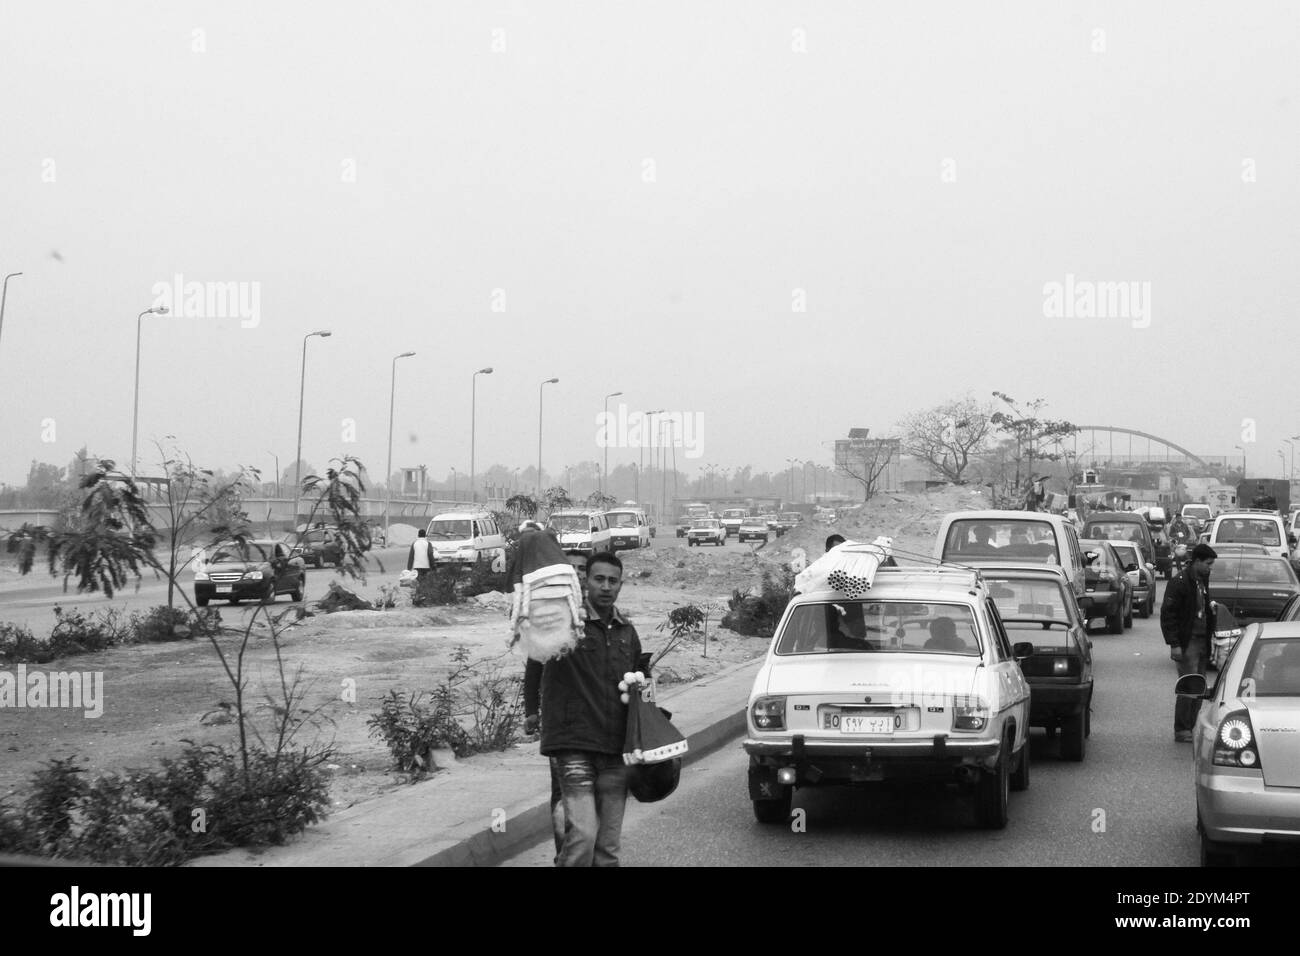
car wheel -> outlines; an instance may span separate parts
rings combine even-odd
[[[277,596],[275,581],[269,581],[266,586],[262,595],[262,603],[274,603]]]
[[[294,602],[302,602],[304,598],[305,584],[305,576],[300,578],[296,587],[291,593],[291,600]]]
[[[204,607],[208,606],[209,602],[209,598],[205,597],[198,597],[196,594],[196,605],[199,607]]]
[[[1115,613],[1106,618],[1107,624],[1107,631],[1111,634],[1122,634],[1124,629],[1123,616],[1123,611],[1122,607],[1117,607]]]
[[[1021,792],[1029,789],[1030,779],[1030,770],[1029,766],[1030,750],[1028,734],[1020,752],[1015,772],[1011,776],[1009,785],[1011,790]]]
[[[976,785],[974,800],[977,825],[986,829],[1004,829],[1008,821],[1009,777],[1010,744],[1004,741],[994,772],[981,772]]]
[[[768,824],[783,824],[789,820],[791,809],[793,787],[783,787],[783,795],[780,799],[766,800],[752,800],[755,818],[759,823]]]
[[[1061,727],[1061,733],[1060,752],[1063,759],[1072,762],[1079,762],[1083,761],[1086,749],[1087,723],[1084,712],[1063,720]]]

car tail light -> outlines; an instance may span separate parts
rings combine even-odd
[[[1067,676],[1079,673],[1079,659],[1074,657],[1066,656],[1054,658],[1052,662],[1052,676]]]
[[[758,730],[785,730],[785,720],[786,698],[782,697],[759,697],[752,706],[752,721]]]
[[[1253,728],[1247,711],[1241,710],[1230,713],[1220,722],[1213,744],[1213,764],[1217,766],[1239,767],[1260,770],[1260,761]]]
[[[978,731],[983,730],[987,725],[990,717],[990,713],[987,705],[981,697],[966,697],[958,696],[955,701],[953,721],[953,730]]]

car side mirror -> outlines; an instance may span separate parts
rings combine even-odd
[[[1189,674],[1181,677],[1176,681],[1175,690],[1176,696],[1187,699],[1201,699],[1205,697],[1207,692],[1207,681],[1205,676],[1200,674]]]
[[[1033,656],[1035,648],[1033,643],[1029,642],[1019,642],[1013,645],[1013,655],[1017,662],[1019,662]]]
[[[1087,551],[1084,555],[1087,564],[1092,564],[1098,559],[1099,553],[1095,551]]]

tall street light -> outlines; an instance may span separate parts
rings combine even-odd
[[[788,493],[789,499],[793,502],[794,495],[793,470],[793,465],[800,460],[796,458],[787,458],[786,460],[789,466],[788,483]]]
[[[0,333],[2,333],[3,325],[5,301],[7,297],[7,286],[10,278],[24,275],[20,272],[16,272],[5,275],[3,282],[3,287],[0,291]]]
[[[169,309],[165,306],[159,306],[142,311],[137,317],[137,332],[133,418],[132,436],[131,473],[132,479],[136,477],[137,457],[138,408],[141,343],[141,330],[142,318],[149,314],[166,314]]]
[[[454,503],[458,500],[458,480],[456,466],[451,466],[451,470],[453,477],[453,490],[452,499]]]
[[[608,398],[622,396],[622,391],[616,391],[605,396],[604,401],[604,458],[600,487],[602,493],[606,492],[606,478],[608,471],[609,424],[608,411]]]
[[[300,389],[300,406],[295,464],[295,481],[293,490],[294,512],[293,520],[295,532],[297,528],[298,504],[301,491],[301,450],[303,419],[303,407],[305,392],[305,365],[308,340],[313,337],[319,337],[326,338],[331,336],[332,332],[328,330],[320,330],[304,336],[302,357]]]
[[[280,498],[280,478],[281,474],[278,462],[278,456],[273,452],[266,452],[271,455],[275,461],[276,474],[276,497]]]
[[[647,430],[645,423],[646,416],[650,416],[651,420],[651,428],[653,425],[653,416],[662,413],[663,409],[657,410],[643,411],[641,426],[638,433],[639,459],[636,484],[636,496],[638,505],[642,504],[639,484],[641,475],[644,465],[644,459],[645,437]]]
[[[1289,480],[1294,480],[1295,474],[1294,463],[1295,441],[1300,440],[1300,435],[1295,436],[1291,436],[1291,438],[1284,441],[1291,446],[1291,460],[1289,472]]]
[[[537,479],[538,485],[538,498],[542,493],[542,442],[543,420],[543,389],[545,384],[554,384],[559,382],[559,378],[552,378],[539,383],[539,424],[538,457]]]
[[[393,424],[395,405],[395,375],[396,363],[399,359],[416,355],[415,351],[410,351],[399,354],[393,358],[391,368],[390,407],[390,416],[388,438],[388,448],[387,467],[385,475],[385,514],[384,537],[386,543],[389,539],[388,535],[391,506],[392,442]]]
[[[492,367],[486,367],[475,372],[472,377],[471,432],[471,458],[470,481],[470,494],[472,502],[477,502],[475,487],[475,443],[476,421],[476,377],[481,374],[490,374],[494,371]]]
[[[1242,451],[1242,479],[1245,480],[1246,476],[1246,462],[1245,449],[1239,445],[1234,445],[1234,449]]]

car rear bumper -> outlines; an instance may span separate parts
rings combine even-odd
[[[640,546],[641,542],[639,536],[619,536],[611,538],[610,545],[616,548],[636,548]]]
[[[1083,713],[1088,705],[1092,690],[1090,684],[1045,684],[1033,681],[1032,677],[1029,681],[1030,687],[1030,724],[1034,726],[1043,726],[1045,722],[1053,722],[1062,718],[1072,717]]]
[[[1104,592],[1085,592],[1079,599],[1079,606],[1085,617],[1098,617],[1113,614],[1118,608],[1123,593],[1117,591],[1108,591]]]
[[[750,738],[744,739],[743,746],[755,768],[763,768],[773,773],[782,768],[795,768],[797,785],[867,782],[888,779],[950,779],[964,767],[968,771],[994,768],[1001,746],[998,740],[953,738],[949,735],[939,734],[930,739],[901,741],[879,740],[874,741],[856,740],[844,741],[820,739],[809,741],[802,735],[795,735],[794,740],[772,741]]]
[[[1223,842],[1252,844],[1277,843],[1293,843],[1300,847],[1300,788],[1266,787],[1260,775],[1250,776],[1214,773],[1200,773],[1197,780],[1197,802],[1202,823],[1209,839]]]

